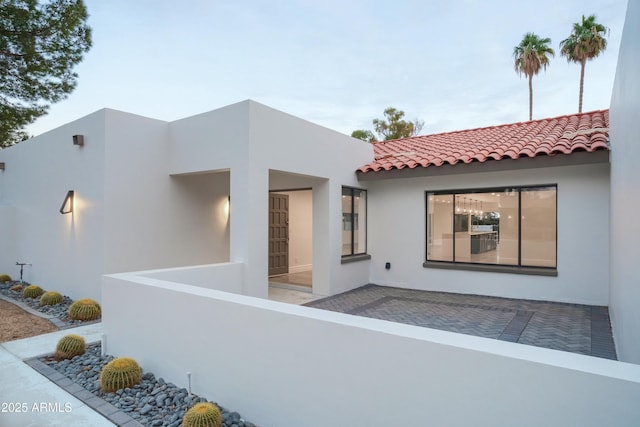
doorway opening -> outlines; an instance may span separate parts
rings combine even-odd
[[[268,257],[269,285],[308,292],[312,292],[312,260],[313,256],[312,243],[312,219],[313,213],[312,192],[310,188],[298,189],[274,190],[269,192],[269,252]]]

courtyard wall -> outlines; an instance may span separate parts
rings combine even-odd
[[[111,275],[104,277],[104,327],[108,353],[133,357],[147,370],[182,387],[188,387],[187,372],[191,377],[191,391],[241,412],[246,419],[265,426],[387,425],[508,426],[572,425],[591,426],[609,425],[634,426],[640,424],[640,366],[575,354],[464,335],[281,303],[214,290],[220,284],[214,279],[204,288],[190,284],[189,272],[184,269],[176,273],[159,271]],[[161,280],[171,275],[187,283]],[[235,270],[234,264],[218,267]]]

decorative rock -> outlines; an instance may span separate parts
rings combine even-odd
[[[171,404],[176,405],[174,406],[179,406],[182,404],[183,400],[183,398],[181,394],[178,394],[174,396],[171,402]]]
[[[140,410],[140,414],[142,415],[146,415],[148,413],[153,409],[151,405],[147,404]]]
[[[63,299],[61,303],[54,305],[47,305],[40,307],[40,297],[34,298],[24,298],[21,292],[10,291],[11,286],[19,282],[7,282],[5,283],[0,283],[0,294],[4,295],[13,299],[18,302],[28,305],[29,307],[42,313],[47,316],[50,316],[59,319],[62,324],[66,326],[70,326],[79,325],[86,322],[73,320],[68,318],[68,310],[73,301],[67,296],[63,296]],[[25,281],[25,287],[28,285]]]
[[[167,397],[167,395],[166,393],[162,393],[158,395],[157,394],[155,401],[157,406],[163,406],[164,402],[164,401]]]
[[[42,361],[95,395],[117,407],[123,412],[128,414],[138,422],[145,426],[179,427],[187,410],[197,402],[207,402],[205,398],[193,394],[189,395],[187,390],[166,382],[160,378],[156,379],[152,373],[147,372],[143,374],[141,383],[131,388],[119,390],[119,393],[104,393],[99,390],[99,377],[102,367],[114,358],[113,356],[101,356],[100,345],[93,345],[86,348],[85,354],[74,358],[57,362],[48,358],[41,358]],[[239,413],[229,411],[216,403],[221,410],[226,427],[236,426],[241,427],[256,427],[255,424],[243,420]],[[91,370],[86,368],[92,366]]]

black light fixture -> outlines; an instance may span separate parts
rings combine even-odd
[[[62,214],[66,214],[71,213],[73,212],[74,202],[74,190],[69,190],[60,208],[59,212]]]
[[[84,144],[84,135],[73,135],[73,143],[74,145],[83,146]]]
[[[5,169],[5,164],[4,162],[0,162],[0,170],[4,171]]]

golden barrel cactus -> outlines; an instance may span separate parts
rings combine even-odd
[[[202,403],[198,403],[189,409],[185,414],[182,421],[182,427],[220,427],[222,424],[222,415],[220,409],[214,404],[207,402]]]
[[[69,317],[74,320],[80,320],[84,321],[93,320],[97,319],[101,317],[101,308],[98,302],[92,299],[87,298],[75,301],[69,308]]]
[[[63,297],[59,292],[53,291],[50,291],[46,292],[41,296],[39,305],[42,306],[51,305],[55,305],[60,303],[63,301]]]
[[[43,289],[39,286],[35,285],[30,285],[23,289],[23,294],[22,294],[24,298],[35,298],[43,294],[44,293]]]
[[[83,337],[75,334],[68,334],[60,339],[57,344],[55,354],[54,356],[56,360],[70,359],[77,355],[82,355],[85,351],[85,341]]]
[[[142,370],[138,364],[134,359],[126,357],[121,357],[112,360],[103,367],[100,376],[100,385],[102,390],[106,392],[114,392],[120,389],[131,387],[140,382],[142,374]]]

